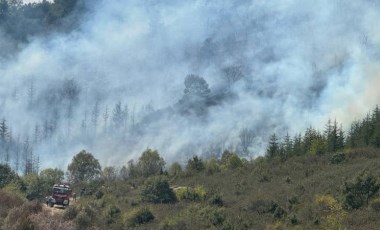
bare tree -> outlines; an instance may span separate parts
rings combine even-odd
[[[224,68],[223,69],[223,76],[226,80],[228,84],[229,87],[231,87],[234,83],[243,78],[243,74],[241,70],[241,66],[232,66]]]
[[[31,80],[30,84],[28,88],[27,95],[29,98],[29,102],[28,102],[29,104],[28,105],[30,109],[32,107],[34,102],[35,92],[34,80]]]
[[[241,130],[239,134],[240,144],[242,148],[243,153],[247,155],[249,154],[249,148],[252,144],[254,139],[254,133],[251,129],[245,128]]]
[[[96,133],[98,121],[99,115],[99,100],[96,100],[96,101],[91,114],[91,121],[94,129],[94,133]]]
[[[108,126],[107,128],[109,116],[108,106],[107,105],[103,114],[104,129],[104,133],[107,134],[107,132]]]

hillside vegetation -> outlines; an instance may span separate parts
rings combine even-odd
[[[28,177],[18,178],[5,185],[1,191],[1,224],[4,229],[49,229],[45,222],[60,223],[67,229],[346,229],[376,229],[380,223],[377,217],[380,210],[379,184],[380,170],[377,163],[380,157],[380,150],[371,148],[362,148],[336,153],[295,156],[289,159],[260,157],[251,161],[240,159],[235,154],[226,152],[221,159],[202,160],[196,157],[190,159],[186,167],[182,170],[179,164],[172,164],[166,172],[155,171],[159,169],[143,163],[157,163],[158,152],[147,150],[135,165],[135,176],[123,177],[123,168],[118,173],[113,167],[106,167],[100,176],[86,183],[82,182],[74,184],[74,190],[79,192],[82,187],[86,186],[85,192],[76,205],[68,208],[60,215],[49,217],[41,208],[41,201],[28,201],[24,198],[25,192],[31,191],[34,183]],[[14,185],[25,185],[20,191]],[[43,185],[43,180],[39,179],[39,187]]]
[[[380,154],[378,143],[380,121],[379,110],[377,106],[367,117],[352,124],[350,131],[346,136],[336,122],[328,122],[322,134],[311,127],[303,133],[291,138],[287,135],[279,141],[274,133],[271,139],[265,156],[250,160],[242,158],[237,154],[226,150],[220,158],[212,157],[205,159],[195,156],[191,157],[185,166],[175,162],[168,166],[157,151],[149,149],[143,152],[137,161],[132,160],[120,168],[109,166],[103,168],[93,154],[84,150],[74,156],[66,171],[49,168],[37,173],[32,173],[20,176],[7,165],[0,165],[0,229],[52,229],[59,225],[61,229],[377,229],[380,223],[378,217],[380,210],[380,169],[378,165]],[[49,195],[52,184],[68,180],[79,197],[78,201],[59,214],[53,215],[42,208],[44,197]]]

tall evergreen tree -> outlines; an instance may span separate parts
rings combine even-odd
[[[277,136],[274,133],[270,138],[268,148],[267,146],[266,155],[270,158],[272,158],[278,155],[279,153],[280,148]]]

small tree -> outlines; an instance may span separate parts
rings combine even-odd
[[[67,172],[69,180],[73,183],[82,182],[88,182],[96,178],[100,175],[101,171],[101,167],[97,159],[90,153],[88,153],[84,150],[83,150],[75,156],[73,158],[71,163],[68,167],[68,171]]]
[[[229,169],[235,169],[240,167],[243,166],[243,163],[239,157],[236,153],[228,152],[230,151],[225,151],[222,156],[221,162],[222,160],[222,165]]]
[[[64,173],[61,169],[55,168],[56,169],[50,168],[46,168],[48,169],[45,169],[40,172],[40,176],[41,180],[42,180],[51,186],[52,185],[55,183],[58,183],[63,181],[64,177]]]
[[[160,177],[152,177],[154,178],[149,178],[145,183],[141,193],[141,195],[144,201],[155,203],[169,203],[174,202],[176,201],[176,197],[174,192],[173,191],[170,187],[168,181]]]
[[[203,159],[201,159],[196,156],[192,157],[194,158],[188,160],[188,163],[186,168],[188,172],[195,171],[199,172],[200,171],[204,170],[205,168],[204,164],[202,160]]]
[[[355,178],[354,180],[350,181],[344,183],[343,188],[344,201],[346,206],[350,208],[357,209],[359,208],[366,203],[368,205],[369,198],[376,194],[380,187],[376,180],[371,174],[367,173],[362,173],[362,174]]]
[[[62,182],[64,178],[64,173],[62,170],[55,168],[56,169],[50,168],[46,169],[44,169],[44,170],[40,172],[39,177],[40,180],[42,185],[43,185],[43,192],[46,192],[50,191],[51,187],[56,183]]]
[[[270,138],[269,144],[267,149],[266,154],[269,158],[272,158],[278,155],[279,151],[279,145],[277,137],[274,133]]]
[[[0,164],[0,189],[2,188],[18,177],[17,175],[8,165],[4,164]]]
[[[151,149],[146,149],[148,150],[144,151],[139,159],[138,164],[138,168],[142,176],[147,177],[153,175],[157,175],[162,174],[164,165],[165,165],[165,161],[161,158],[159,154],[156,150],[152,151]]]
[[[174,162],[170,167],[168,171],[169,175],[174,177],[177,176],[181,175],[182,173],[182,169],[181,165],[177,162]]]
[[[107,167],[105,167],[102,172],[102,178],[106,181],[111,182],[116,180],[117,176],[117,172],[115,168],[116,167],[109,166]]]

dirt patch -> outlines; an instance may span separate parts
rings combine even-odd
[[[46,202],[43,206],[44,211],[45,210],[53,216],[57,214],[63,214],[64,210],[65,212],[65,207],[58,205],[53,206],[55,207],[50,207],[46,205]],[[70,199],[70,205],[75,205],[77,201],[75,201],[72,199]]]

